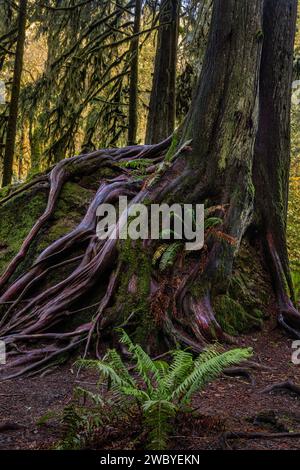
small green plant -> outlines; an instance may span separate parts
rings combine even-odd
[[[176,259],[179,252],[183,247],[183,244],[180,242],[175,242],[169,245],[168,244],[160,245],[156,251],[153,257],[152,263],[154,266],[159,259],[160,259],[159,264],[159,270],[161,271],[165,271],[165,270],[173,265]]]
[[[136,159],[138,160],[133,160],[121,162],[119,164],[120,167],[128,168],[137,170],[146,168],[152,164],[152,162],[151,160],[143,159]]]
[[[56,422],[61,428],[63,435],[62,439],[55,446],[55,450],[79,450],[83,448],[92,436],[94,431],[106,423],[108,419],[113,417],[113,413],[109,414],[111,410],[109,404],[105,404],[98,393],[94,393],[77,386],[74,390],[74,401],[65,406],[62,411],[56,411],[50,410],[38,419],[36,423],[39,426],[44,426],[50,421]],[[89,406],[86,406],[86,400],[89,400]],[[82,406],[79,402],[83,399]]]
[[[83,427],[84,421],[83,417],[78,412],[76,408],[72,403],[64,408],[63,413],[61,419],[61,423],[63,428],[64,434],[64,439],[57,445],[57,450],[80,449],[82,445],[82,440],[79,431]]]
[[[119,167],[132,170],[131,174],[137,179],[143,178],[147,176],[147,168],[153,164],[154,163],[150,160],[146,159],[136,159],[138,160],[125,161],[118,164]]]
[[[158,246],[153,256],[152,261],[154,267],[157,263],[161,272],[174,265],[180,251],[184,249],[183,241],[177,241],[170,243],[165,243]],[[212,212],[224,207],[222,206],[215,206],[205,210],[204,230],[209,231],[220,238],[228,238],[223,232],[214,230],[214,228],[221,225],[223,221],[220,217],[209,216]],[[161,230],[160,235],[160,239],[181,239],[181,235],[171,228]],[[193,208],[189,210],[186,209],[192,219],[193,227],[194,232],[201,229],[196,222],[195,210]],[[178,214],[172,213],[174,218],[179,219],[180,223],[184,226],[184,221]]]
[[[148,432],[150,449],[161,450],[167,448],[168,436],[173,420],[178,412],[186,410],[189,405],[194,394],[201,389],[210,381],[214,379],[227,367],[247,359],[252,355],[251,349],[234,349],[223,353],[214,348],[208,349],[195,359],[191,353],[183,350],[176,350],[172,352],[173,359],[170,364],[161,360],[153,361],[138,344],[134,344],[126,333],[121,329],[121,341],[128,349],[135,364],[132,375],[115,349],[109,350],[103,360],[79,360],[78,365],[82,367],[93,368],[99,371],[101,377],[108,380],[114,396],[118,403],[126,398],[137,403],[142,413]]]

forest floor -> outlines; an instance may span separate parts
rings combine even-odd
[[[272,369],[269,370],[251,370],[252,384],[246,377],[236,377],[222,376],[194,398],[193,406],[198,409],[197,414],[179,419],[170,442],[170,449],[182,450],[193,449],[197,450],[206,449],[300,449],[300,437],[254,438],[241,439],[225,437],[227,432],[234,433],[238,432],[257,433],[300,432],[300,396],[286,391],[277,391],[261,394],[262,389],[272,384],[290,379],[295,383],[300,384],[300,365],[293,365],[291,361],[292,341],[273,325],[267,324],[263,331],[240,337],[238,343],[242,346],[252,346],[254,350],[254,361]],[[62,436],[62,430],[57,422],[38,425],[37,420],[50,410],[61,411],[72,399],[72,393],[74,386],[78,385],[91,390],[95,390],[96,374],[90,371],[80,373],[79,382],[76,381],[76,374],[69,364],[60,367],[46,375],[12,380],[0,384],[0,449],[42,449],[53,448]],[[131,449],[135,438],[142,433],[137,423],[128,428],[128,422],[101,431],[91,447],[98,449]]]

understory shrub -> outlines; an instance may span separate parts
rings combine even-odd
[[[127,348],[131,355],[134,366],[128,369],[121,357],[115,349],[109,349],[103,360],[90,360],[82,359],[76,362],[79,367],[92,368],[99,372],[100,380],[107,379],[109,392],[109,401],[116,409],[127,404],[128,408],[138,405],[148,437],[148,449],[161,450],[166,448],[168,444],[168,436],[177,413],[190,410],[190,406],[193,396],[209,382],[215,379],[225,368],[247,359],[253,354],[251,349],[237,349],[221,352],[218,347],[211,347],[195,358],[189,351],[177,350],[170,352],[173,360],[169,363],[163,360],[152,360],[139,344],[134,344],[126,333],[121,329],[121,341]],[[94,394],[87,392],[92,400],[101,405],[107,400],[100,394]]]

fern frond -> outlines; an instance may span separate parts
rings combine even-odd
[[[40,426],[41,426],[47,423],[49,420],[58,418],[59,417],[59,413],[57,411],[49,410],[44,415],[40,416],[36,422],[37,425]]]
[[[222,224],[222,219],[218,217],[210,217],[206,219],[205,220],[204,225],[204,229],[206,230],[208,229],[216,226]]]
[[[74,391],[74,398],[76,398],[77,399],[82,397],[85,401],[87,397],[88,398],[97,405],[99,405],[104,406],[104,402],[102,398],[99,394],[100,393],[94,393],[81,387],[76,387]]]
[[[147,353],[137,344],[133,353],[136,361],[136,369],[138,370],[139,374],[147,386],[148,392],[152,394],[154,390],[151,379],[151,375],[155,380],[157,384],[160,379],[160,374],[153,361]]]
[[[105,357],[105,361],[107,361],[112,368],[116,371],[123,380],[129,383],[133,386],[136,386],[135,382],[133,378],[129,373],[127,367],[126,367],[117,351],[114,349],[109,349],[106,354]]]
[[[168,435],[171,429],[171,419],[175,417],[177,411],[177,407],[171,402],[167,400],[150,400],[145,402],[143,406],[144,415],[145,419],[145,423],[149,429],[149,443],[148,448],[154,450],[162,450],[166,449],[167,445]]]
[[[179,251],[182,246],[182,242],[176,242],[171,244],[163,254],[160,261],[159,266],[160,271],[163,271],[169,267],[172,266],[175,261],[176,258]]]
[[[124,394],[135,398],[140,402],[142,403],[146,401],[150,400],[150,398],[148,394],[144,391],[140,389],[132,387],[122,387],[121,389]]]
[[[165,361],[161,360],[158,360],[154,361],[154,364],[157,369],[159,373],[161,378],[164,378],[168,371],[169,371],[169,364]]]
[[[158,382],[160,378],[159,372],[156,367],[153,360],[150,357],[141,347],[140,345],[136,345],[132,342],[127,334],[124,330],[121,330],[122,335],[120,341],[126,345],[130,353],[132,353],[134,359],[136,363],[136,369],[146,385],[149,393],[153,393],[153,386],[151,380],[152,376]]]
[[[161,257],[163,253],[167,250],[168,246],[167,244],[161,244],[156,250],[153,256],[152,261],[152,265],[154,266]]]
[[[76,360],[76,364],[84,368],[90,368],[98,370],[101,376],[112,381],[112,383],[117,385],[118,386],[125,386],[130,385],[127,381],[122,378],[111,366],[103,361],[97,360],[91,360],[81,359],[77,361]]]
[[[172,353],[173,355],[173,360],[170,366],[168,372],[163,379],[160,384],[159,393],[166,393],[169,397],[177,387],[177,386],[185,380],[187,376],[191,371],[193,367],[193,358],[192,354],[186,351],[180,350],[176,350]]]
[[[121,328],[117,328],[116,331],[119,333],[120,337],[120,342],[126,345],[129,351],[131,352],[134,348],[135,346],[128,335],[125,330]]]
[[[81,445],[81,441],[79,433],[80,427],[82,426],[83,420],[81,416],[78,413],[74,405],[70,405],[65,407],[63,411],[63,415],[61,420],[64,431],[64,438],[59,444],[57,448],[59,450],[63,450],[78,449]]]
[[[204,385],[218,376],[225,368],[238,363],[251,357],[252,353],[252,349],[234,349],[221,354],[217,353],[214,354],[211,350],[208,354],[212,356],[204,361],[200,358],[194,362],[194,369],[189,375],[174,391],[172,395],[172,399],[180,399],[184,402],[187,402],[197,390],[204,387]]]

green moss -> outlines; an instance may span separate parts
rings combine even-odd
[[[272,297],[271,281],[262,264],[260,255],[257,251],[257,247],[250,245],[247,241],[243,240],[239,248],[238,254],[234,262],[232,274],[228,282],[228,275],[222,283],[217,277],[204,279],[202,275],[194,282],[190,288],[191,294],[197,299],[201,299],[209,292],[211,293],[212,305],[216,315],[217,320],[224,331],[232,335],[236,335],[240,333],[245,333],[256,328],[261,328],[262,324],[267,312],[266,309]],[[222,274],[222,265],[218,268]]]
[[[234,335],[241,333],[247,332],[254,328],[258,328],[262,326],[262,312],[257,309],[253,310],[252,313],[248,313],[240,303],[226,295],[216,296],[213,302],[213,307],[215,311],[217,320],[224,331],[229,334]]]
[[[67,182],[64,186],[60,195],[57,205],[50,223],[47,230],[46,230],[42,239],[39,244],[39,251],[41,251],[47,247],[50,243],[58,239],[76,227],[80,222],[85,214],[87,207],[93,196],[92,192],[73,182]]]
[[[228,159],[232,152],[232,143],[233,135],[236,123],[235,122],[234,118],[232,118],[227,121],[226,125],[226,129],[224,132],[223,140],[222,145],[220,149],[220,154],[218,162],[218,166],[221,171],[226,169]]]
[[[178,143],[179,145],[180,138],[177,132],[174,132],[171,144],[165,157],[165,161],[171,161],[177,149]]]
[[[5,197],[9,194],[11,187],[12,186],[6,186],[0,189],[0,199],[4,198]]]
[[[198,299],[202,298],[208,291],[209,290],[207,284],[206,284],[200,279],[199,278],[199,282],[194,282],[190,288],[190,293],[191,291],[192,296]]]
[[[0,226],[0,272],[2,273],[8,263],[17,253],[20,248],[23,241],[36,221],[42,214],[46,206],[47,198],[46,190],[44,191],[41,190],[37,193],[32,191],[21,193],[8,201],[1,207],[0,212],[1,223]]]
[[[38,192],[34,187],[17,195],[5,203],[0,209],[0,216],[1,220],[0,231],[0,272],[3,272],[7,265],[18,252],[22,243],[28,234],[38,218],[42,215],[46,207],[48,196],[48,190],[39,188]],[[31,245],[29,253],[25,260],[15,274],[16,276],[29,267],[36,256],[52,242],[70,231],[80,222],[93,195],[91,191],[83,188],[75,183],[66,183],[63,188],[53,215],[47,224],[41,230]]]
[[[213,301],[217,319],[226,332],[233,334],[244,333],[253,329],[261,327],[266,314],[266,308],[272,295],[271,290],[271,282],[262,265],[259,253],[256,248],[243,241],[241,244],[237,258],[234,264],[233,274],[231,278],[225,294],[215,296]]]
[[[121,276],[120,286],[118,290],[116,305],[122,305],[122,312],[121,323],[126,323],[127,319],[133,316],[133,319],[137,326],[133,335],[134,340],[142,345],[147,344],[149,338],[156,329],[154,322],[150,313],[149,298],[150,294],[151,272],[151,258],[143,248],[140,240],[133,242],[129,239],[120,242],[120,259],[123,263],[125,269]],[[136,287],[135,292],[129,292],[129,283],[134,278],[136,282]]]
[[[82,177],[80,177],[80,185],[85,188],[92,189],[96,191],[98,188],[101,180],[105,178],[110,178],[118,175],[119,171],[118,171],[117,167],[109,168],[111,167],[101,167],[101,168],[90,175],[85,175]]]
[[[238,256],[235,262],[233,275],[230,282],[229,289],[229,293],[232,298],[239,301],[247,310],[251,310],[256,309],[263,310],[268,303],[271,294],[270,289],[271,281],[264,269],[261,262],[260,256],[255,247],[252,247],[247,243],[243,241],[240,247]]]

